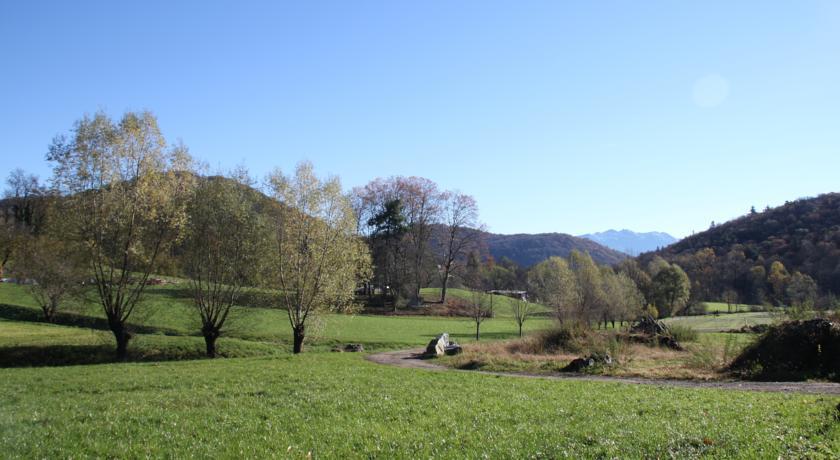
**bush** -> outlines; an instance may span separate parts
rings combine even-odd
[[[708,308],[705,302],[694,302],[689,305],[683,310],[682,314],[686,316],[690,316],[705,315],[708,313]]]
[[[594,339],[593,333],[586,325],[576,322],[565,322],[563,323],[558,323],[554,328],[534,334],[516,343],[511,351],[516,352],[530,354],[552,354],[563,351],[576,353],[586,349],[591,345]]]
[[[692,327],[677,324],[669,326],[669,330],[672,337],[679,342],[695,342],[698,338],[698,332],[691,328]]]

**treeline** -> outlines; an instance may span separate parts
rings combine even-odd
[[[302,351],[307,325],[317,313],[351,305],[358,282],[369,278],[371,270],[370,252],[360,234],[351,198],[344,193],[338,178],[317,178],[311,165],[303,162],[291,175],[276,170],[267,177],[260,193],[254,190],[255,181],[242,169],[223,176],[210,177],[181,144],[168,145],[152,113],[126,113],[118,122],[101,113],[78,120],[68,136],[58,136],[50,146],[47,158],[54,170],[49,187],[41,186],[35,177],[16,170],[10,177],[0,221],[0,270],[12,262],[15,276],[26,280],[49,322],[65,301],[84,291],[97,299],[115,339],[117,359],[125,359],[132,335],[128,323],[141,306],[153,274],[173,269],[189,279],[189,287],[209,356],[216,356],[216,339],[224,332],[231,309],[248,289],[259,288],[270,293],[269,306],[286,310],[293,337],[293,352]]]
[[[790,305],[807,303],[817,307],[829,308],[836,304],[836,297],[840,292],[840,194],[833,193],[787,203],[779,207],[759,212],[753,209],[747,215],[724,224],[714,225],[706,231],[686,238],[662,250],[640,256],[640,262],[645,263],[658,256],[682,266],[691,278],[693,298],[697,300],[725,300],[753,304]]]

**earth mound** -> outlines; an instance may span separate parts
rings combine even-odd
[[[840,381],[840,324],[826,319],[815,319],[802,321],[790,321],[772,326],[751,345],[746,348],[730,365],[730,370],[743,377],[759,380],[791,380],[824,379]]]

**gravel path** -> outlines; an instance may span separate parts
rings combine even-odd
[[[460,370],[438,364],[433,360],[420,358],[424,349],[415,349],[379,353],[367,355],[366,359],[375,363],[399,367],[440,371],[469,372],[493,375],[538,378],[556,380],[576,380],[664,386],[691,388],[701,388],[793,393],[840,395],[840,383],[820,382],[758,382],[729,380],[711,381],[656,379],[632,378],[590,375],[584,374],[560,374],[546,375],[482,371]]]

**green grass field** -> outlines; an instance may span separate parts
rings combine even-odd
[[[314,458],[517,458],[528,457],[555,458],[692,458],[697,456],[755,458],[813,456],[820,452],[827,456],[839,450],[840,427],[834,419],[838,398],[813,396],[693,390],[585,382],[558,382],[465,373],[445,373],[385,367],[366,362],[357,354],[311,353],[298,356],[191,361],[149,364],[122,364],[1,370],[0,452],[9,457],[39,458],[48,457],[276,457],[305,458],[310,451]]]
[[[771,313],[765,312],[740,313],[713,315],[689,316],[667,318],[663,321],[669,324],[677,324],[687,326],[692,328],[699,332],[725,332],[733,329],[737,329],[743,326],[761,324],[770,324],[777,318]]]
[[[140,333],[131,343],[131,360],[152,362],[109,363],[113,345],[109,332],[101,329],[101,315],[94,304],[80,307],[59,326],[37,322],[37,309],[21,286],[0,285],[0,458],[107,457],[230,458],[253,457],[322,458],[694,458],[704,456],[716,458],[833,458],[840,450],[838,397],[642,386],[624,384],[500,377],[466,372],[437,372],[389,367],[370,363],[360,354],[326,352],[327,345],[337,342],[361,342],[371,349],[421,346],[434,334],[446,330],[465,342],[471,338],[472,324],[465,319],[327,315],[321,338],[302,355],[291,355],[287,348],[288,326],[280,310],[239,307],[237,325],[218,345],[227,358],[201,360],[202,338],[195,335],[189,305],[175,287],[152,290],[146,314],[136,317]],[[483,325],[486,340],[514,336],[513,321],[501,315]],[[44,360],[39,367],[19,367],[39,355]],[[548,320],[532,320],[528,329],[544,328]]]

